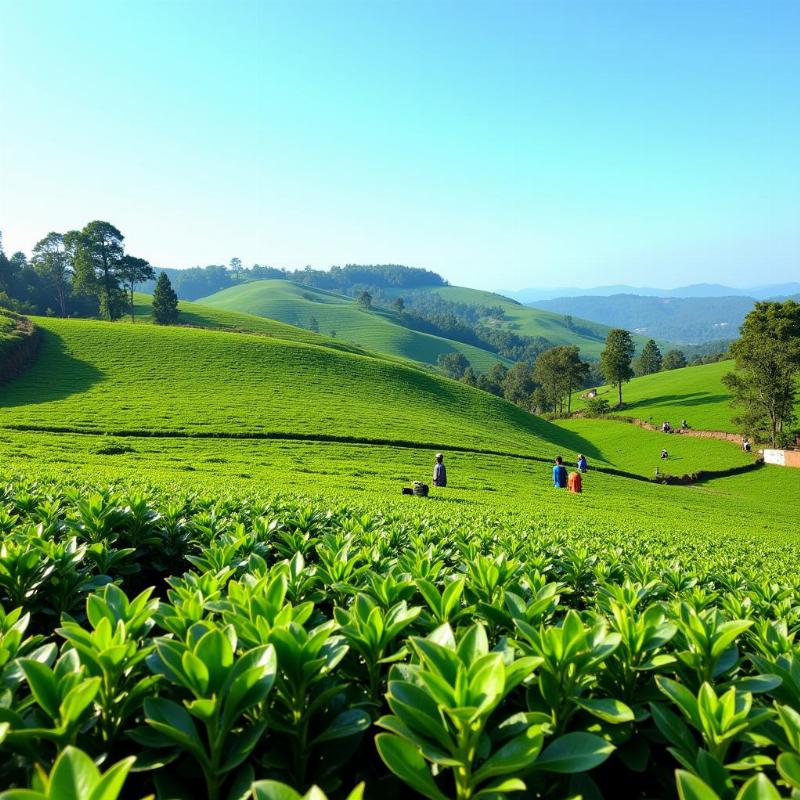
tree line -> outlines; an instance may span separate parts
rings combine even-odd
[[[124,235],[110,222],[96,220],[89,223],[80,230],[49,233],[34,245],[30,259],[22,252],[15,252],[10,258],[5,255],[0,236],[0,305],[18,312],[62,316],[98,316],[107,320],[117,320],[128,312],[134,322],[134,296],[136,287],[155,278],[155,271],[147,260],[124,252]],[[157,284],[158,298],[154,300],[153,315],[157,322],[168,324],[177,320],[177,297],[162,272]]]
[[[273,279],[288,280],[315,288],[330,290],[355,297],[364,290],[377,298],[383,289],[411,289],[447,285],[447,281],[440,275],[427,269],[395,265],[356,265],[334,266],[326,270],[309,267],[295,270],[289,270],[256,263],[249,267],[244,267],[238,257],[231,258],[228,265],[212,265],[182,269],[165,269],[179,297],[188,300],[196,300],[245,282]]]

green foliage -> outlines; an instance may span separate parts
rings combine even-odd
[[[41,481],[0,485],[0,530],[9,567],[11,547],[38,555],[0,589],[0,617],[0,781],[8,798],[42,797],[117,798],[124,780],[126,796],[303,798],[340,797],[364,792],[418,793],[428,798],[504,797],[523,790],[539,796],[616,796],[620,781],[641,796],[746,799],[800,788],[800,658],[796,641],[800,604],[791,546],[755,553],[750,538],[700,542],[679,537],[568,533],[557,523],[531,537],[526,522],[461,511],[359,510],[346,504],[323,507],[292,499],[110,490]],[[116,583],[98,584],[102,568],[133,565],[113,573]],[[87,544],[57,549],[69,530]],[[58,598],[72,573],[72,599],[65,607]],[[61,604],[61,624],[53,629],[53,610]],[[116,765],[102,776],[94,760]],[[88,547],[100,546],[102,557],[90,558]],[[170,546],[173,558],[153,558]]]
[[[539,355],[535,362],[533,374],[534,380],[541,385],[550,407],[559,413],[564,413],[564,399],[566,398],[566,414],[570,413],[573,392],[581,386],[589,374],[589,364],[580,360],[578,347],[573,346],[563,346],[550,349]]]
[[[622,406],[622,384],[633,377],[632,360],[635,349],[634,343],[629,332],[622,329],[612,329],[607,335],[605,348],[600,356],[600,365],[607,381],[618,388],[619,405]]]
[[[750,434],[767,438],[772,447],[776,447],[783,433],[795,419],[796,378],[800,373],[800,304],[788,299],[785,303],[759,302],[747,316],[741,329],[741,337],[731,346],[730,351],[735,360],[735,372],[723,375],[723,381],[733,395],[733,404],[741,407],[742,413],[733,420]]]
[[[687,366],[687,360],[683,352],[680,350],[673,349],[668,351],[665,355],[662,362],[662,369],[666,371],[681,369]]]
[[[634,371],[637,376],[653,374],[661,371],[663,360],[660,350],[654,340],[650,339],[645,345],[640,354],[635,360],[634,365]]]
[[[162,271],[159,276],[153,296],[152,307],[153,319],[157,324],[166,325],[171,325],[176,323],[178,318],[178,301],[177,296],[172,287],[166,273]]]
[[[437,361],[437,365],[442,372],[449,377],[458,380],[462,379],[470,365],[468,360],[460,351],[446,354],[439,354]]]

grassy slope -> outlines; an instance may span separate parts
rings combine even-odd
[[[732,443],[713,439],[706,439],[664,434],[621,422],[593,419],[574,419],[560,421],[556,424],[563,429],[574,433],[591,442],[600,455],[600,464],[608,464],[627,471],[651,477],[657,468],[663,473],[678,476],[704,470],[720,470],[752,463],[753,456],[744,453]],[[661,460],[662,447],[668,450],[668,459]],[[574,454],[568,454],[571,461]]]
[[[340,340],[275,320],[241,312],[231,311],[190,301],[180,300],[179,305],[179,324],[189,326],[236,332],[252,333],[293,342],[299,342],[332,348],[339,351],[363,354],[368,354],[365,350]],[[137,321],[151,322],[152,296],[138,292],[135,296],[135,317]],[[122,322],[129,321],[125,317]]]
[[[545,337],[556,345],[577,345],[584,357],[597,359],[604,346],[605,338],[609,328],[598,323],[574,318],[574,324],[579,330],[572,330],[565,325],[563,315],[529,307],[516,303],[508,298],[493,293],[461,287],[439,287],[430,290],[453,302],[491,306],[502,306],[505,312],[505,318],[501,325],[521,335]],[[640,336],[633,336],[638,348],[648,340]]]
[[[623,399],[625,408],[611,413],[623,416],[636,417],[660,425],[665,419],[678,426],[685,417],[689,425],[696,430],[715,430],[735,433],[739,431],[731,420],[736,412],[730,405],[730,393],[722,382],[722,375],[733,370],[734,361],[724,361],[711,364],[684,368],[636,378],[623,385]],[[617,401],[617,389],[605,386],[598,389],[599,396],[607,398],[613,406]],[[584,402],[578,398],[573,407],[580,408]],[[800,412],[800,401],[796,410]]]
[[[265,337],[177,327],[165,328],[152,325],[41,318],[43,338],[39,359],[27,373],[6,387],[0,400],[0,425],[11,423],[102,430],[145,430],[246,433],[251,432],[283,432],[309,435],[328,434],[452,445],[550,455],[554,446],[591,449],[590,444],[497,398],[415,368],[369,356],[338,352],[326,347]]]
[[[430,442],[539,455],[587,453],[591,464],[616,463],[632,471],[650,472],[651,453],[660,450],[661,435],[614,423],[584,420],[555,425],[531,416],[495,398],[401,364],[273,337],[124,323],[39,319],[44,338],[38,362],[24,375],[6,386],[0,398],[0,425],[21,424],[100,430],[327,433],[419,441],[419,448],[309,442],[119,438],[115,443],[131,450],[116,454],[105,437],[0,430],[0,459],[4,473],[45,473],[154,481],[224,490],[241,488],[322,493],[333,497],[354,492],[377,501],[391,498],[413,479],[429,479],[432,457]],[[535,525],[543,521],[575,530],[590,529],[679,532],[723,531],[733,514],[746,531],[775,531],[787,524],[800,524],[796,472],[775,469],[689,488],[665,487],[589,472],[581,498],[551,489],[549,464],[453,451],[447,457],[451,485],[440,501],[457,508],[475,505],[493,512],[521,513]],[[734,446],[686,439],[681,472],[708,465],[697,463],[711,457],[717,467],[722,450],[734,461],[740,458]]]
[[[492,353],[473,346],[412,330],[399,324],[397,315],[393,312],[381,309],[366,310],[358,307],[352,299],[333,293],[280,280],[267,280],[248,283],[224,290],[201,300],[201,304],[270,318],[293,325],[307,327],[313,317],[318,321],[320,333],[328,335],[334,330],[337,338],[370,350],[429,364],[435,364],[439,355],[455,352],[462,352],[476,370],[485,371],[499,360]]]

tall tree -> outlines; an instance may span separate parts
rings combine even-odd
[[[503,380],[503,396],[511,402],[527,410],[531,409],[533,392],[536,387],[531,366],[528,362],[521,361],[514,364],[506,373]]]
[[[235,280],[238,281],[239,277],[242,267],[241,259],[237,257],[232,257],[229,264],[231,272],[233,272]]]
[[[662,356],[659,348],[654,340],[650,339],[645,345],[640,354],[635,360],[634,364],[634,368],[636,375],[647,375],[656,373],[660,371],[662,366]]]
[[[796,391],[795,379],[800,370],[800,304],[789,300],[785,302],[758,302],[742,323],[740,339],[731,346],[730,351],[736,362],[736,371],[723,376],[723,381],[733,394],[733,404],[742,408],[742,413],[733,420],[751,434],[766,433],[772,446],[776,446],[785,428],[793,422]]]
[[[166,325],[173,324],[177,321],[178,315],[178,300],[177,295],[173,289],[166,273],[162,271],[159,276],[156,285],[153,296],[152,309],[153,318],[155,323]]]
[[[74,269],[75,275],[74,283],[77,290],[94,295],[98,298],[101,316],[105,319],[112,320],[122,315],[125,304],[125,298],[120,286],[123,255],[123,236],[119,230],[110,223],[102,221],[94,221],[87,224],[81,231],[77,241]]]
[[[64,236],[56,232],[50,232],[34,246],[31,261],[37,273],[52,290],[60,312],[60,316],[66,317],[66,303],[69,292],[72,269],[71,255],[65,244]]]
[[[131,322],[135,322],[134,309],[134,296],[136,284],[137,285],[146,281],[155,279],[155,272],[152,266],[144,259],[126,255],[122,259],[119,272],[122,281],[127,290],[129,301],[129,309],[131,318]]]
[[[571,398],[574,391],[580,387],[589,373],[589,364],[581,360],[578,347],[574,346],[558,346],[545,351],[538,356],[534,365],[533,378],[540,385],[547,399],[547,404],[555,411],[563,414],[565,398],[567,403],[567,413],[571,413]]]
[[[622,384],[634,376],[631,365],[635,347],[629,332],[623,329],[611,329],[607,335],[605,347],[600,356],[600,362],[605,378],[609,383],[618,387],[619,405],[622,406]]]

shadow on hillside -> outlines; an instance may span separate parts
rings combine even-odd
[[[689,394],[681,395],[677,394],[656,396],[634,401],[627,405],[628,408],[644,408],[667,405],[673,405],[677,407],[693,407],[725,402],[730,399],[729,395],[723,394],[713,394],[709,392],[697,392]]]
[[[68,353],[63,339],[52,331],[41,329],[41,345],[36,359],[29,369],[17,378],[6,384],[0,386],[0,409],[41,404],[60,400],[85,391],[103,378],[103,373],[93,365],[75,358]]]
[[[555,448],[563,452],[553,453],[553,456],[561,454],[569,465],[573,460],[573,455],[584,454],[588,460],[604,461],[605,459],[601,450],[587,439],[574,431],[563,428],[539,417],[533,417],[536,422],[536,433],[540,436],[553,444]]]

